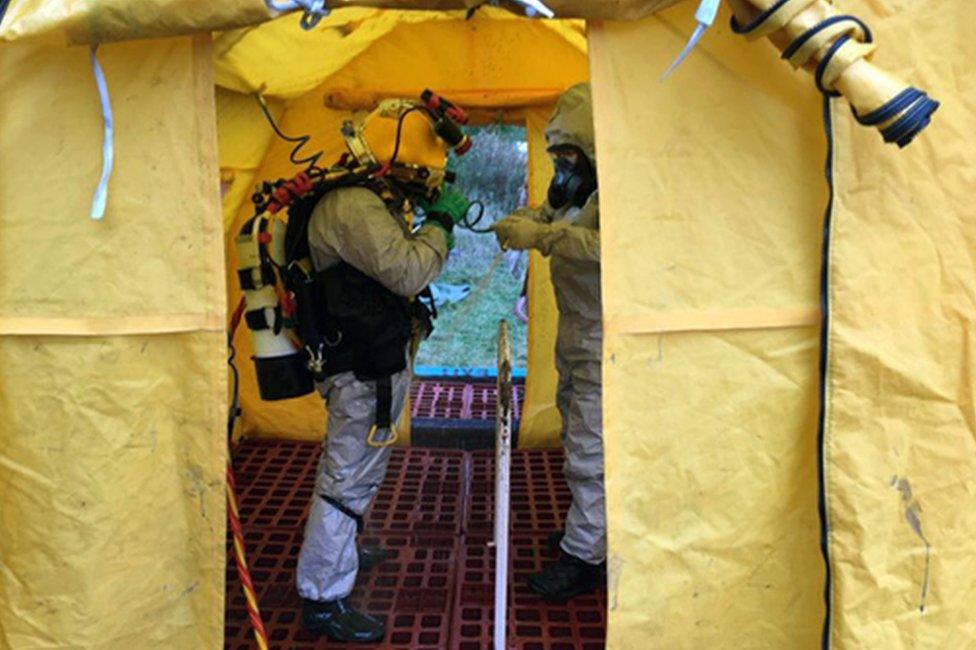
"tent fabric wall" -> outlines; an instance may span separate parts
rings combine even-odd
[[[876,59],[888,69],[926,84],[944,102],[937,119],[920,140],[900,153],[888,152],[874,134],[855,125],[842,101],[832,103],[834,200],[831,217],[828,284],[829,328],[824,440],[832,608],[831,642],[834,647],[976,647],[976,416],[974,412],[976,353],[976,217],[972,197],[976,176],[976,77],[970,63],[976,59],[976,45],[965,27],[976,24],[976,7],[968,0],[929,0],[911,3],[846,0],[837,8],[863,14],[884,43],[901,43],[904,47],[880,49]]]
[[[0,42],[22,39],[44,40],[60,44],[85,44],[222,30],[257,25],[275,17],[263,0],[223,0],[216,2],[201,3],[194,0],[122,0],[87,2],[75,0],[9,0],[0,5]],[[647,15],[681,0],[546,0],[560,18],[611,18],[630,20]],[[347,13],[350,8],[381,7],[388,10],[425,10],[429,14],[434,11],[465,10],[485,3],[478,0],[331,0],[327,6]],[[514,3],[506,3],[518,15],[523,15],[523,9]],[[298,14],[292,14],[291,23],[297,30]],[[411,12],[416,16],[421,16],[420,12]]]
[[[116,172],[110,185],[108,212],[101,223],[88,218],[101,163],[102,117],[86,49],[8,43],[0,46],[0,391],[0,648],[65,647],[94,648],[218,647],[222,639],[224,555],[225,371],[222,233],[218,201],[216,141],[209,36],[106,46],[99,53],[112,94],[116,123]]]
[[[600,183],[604,318],[604,419],[609,530],[609,648],[813,648],[818,643],[823,615],[823,565],[819,552],[816,464],[818,276],[822,217],[827,195],[823,177],[824,144],[819,97],[804,76],[770,64],[772,47],[747,47],[730,32],[725,11],[697,51],[664,86],[657,81],[694,27],[693,7],[678,6],[639,23],[591,23],[590,51]]]
[[[742,49],[719,23],[700,51],[662,88],[646,70],[663,69],[693,24],[687,7],[677,7],[640,24],[596,24],[590,40],[600,167],[606,330],[604,381],[610,552],[610,647],[817,647],[828,613],[821,598],[825,579],[817,508],[819,391],[817,305],[825,193],[822,101],[803,76],[773,69],[761,60],[776,55],[770,46]],[[892,150],[855,122],[845,101],[833,100],[831,111],[834,156],[828,280],[829,318],[823,450],[829,529],[829,647],[973,646],[976,513],[974,506],[973,327],[974,288],[972,211],[974,100],[965,65],[974,50],[961,25],[972,24],[974,8],[967,2],[884,3],[848,0],[837,8],[866,18],[881,42],[905,45],[879,49],[875,61],[915,83],[925,82],[945,103],[934,126],[907,151]]]
[[[274,135],[253,95],[245,95],[217,87],[216,92],[216,102],[224,228],[228,231],[242,204],[249,202],[256,180],[256,175]],[[269,98],[266,102],[273,118],[278,119],[283,111],[282,102]],[[240,134],[249,134],[245,138]]]
[[[834,196],[829,215],[826,373],[818,372],[822,217],[827,201],[822,105],[806,74],[792,73],[769,44],[748,46],[728,32],[726,12],[693,57],[663,86],[656,81],[693,28],[693,4],[685,3],[639,23],[593,23],[591,53],[601,185],[605,327],[605,416],[610,556],[610,647],[817,647],[826,616],[831,647],[968,646],[975,644],[976,422],[973,411],[974,236],[970,196],[976,163],[971,0],[837,0],[838,7],[867,19],[880,37],[876,62],[928,87],[945,103],[933,128],[905,152],[886,147],[836,99],[830,107]],[[219,204],[210,37],[134,42],[100,48],[116,115],[116,164],[105,221],[93,223],[87,214],[100,166],[101,120],[86,49],[49,44],[235,27],[265,19],[260,0],[200,4],[177,0],[131,3],[13,0],[0,21],[0,40],[38,39],[0,46],[0,519],[0,647],[219,647],[222,636],[224,549],[223,502],[226,290]],[[426,77],[394,55],[410,51],[410,29],[438,31],[424,21],[391,27],[324,79],[287,78],[280,92],[295,99],[281,117],[286,132],[314,132],[316,148],[340,150],[335,126],[360,98],[421,88],[389,85],[389,78],[453,90],[438,81],[478,79],[449,66],[496,53],[498,85],[469,91],[487,105],[518,102],[529,127],[532,198],[538,201],[546,172],[540,137],[549,90],[511,82],[545,70],[560,89],[587,75],[578,55],[565,67],[539,56],[542,37],[515,51],[470,40],[493,31],[481,17],[464,26],[442,19],[443,37],[467,57],[446,58]],[[266,176],[288,175],[287,145],[273,139],[262,163],[246,96],[222,93],[224,164]],[[523,445],[550,443],[556,422],[545,384],[529,384]],[[274,65],[250,73],[244,48],[216,66],[246,90],[275,83]],[[588,2],[590,14],[632,18],[669,2]],[[825,575],[817,507],[819,450],[823,455],[830,575]],[[534,318],[553,311],[537,258],[529,294]],[[550,348],[540,327],[530,343],[530,370],[538,378]],[[224,53],[251,42],[267,25],[220,43]],[[557,47],[577,48],[572,26]],[[385,65],[368,66],[370,53],[384,52]],[[353,34],[363,27],[354,21],[334,28]],[[823,441],[817,440],[823,381]],[[235,178],[230,204],[245,194]]]
[[[263,93],[287,99],[295,99],[315,89],[328,79],[345,71],[344,77],[360,87],[389,69],[391,62],[379,49],[394,50],[395,56],[418,62],[431,59],[428,47],[431,42],[439,43],[439,52],[452,52],[460,61],[430,62],[450,65],[453,76],[447,82],[452,89],[468,92],[482,90],[481,84],[492,83],[513,57],[522,55],[531,60],[533,47],[573,47],[585,53],[585,42],[582,23],[575,21],[532,21],[520,19],[503,10],[486,8],[467,21],[460,12],[381,11],[374,9],[347,9],[335,12],[312,31],[299,30],[289,16],[258,27],[222,33],[215,42],[217,83],[223,87],[245,93],[261,89]],[[553,76],[551,70],[541,68],[543,83],[537,87],[529,79],[540,79],[539,71],[514,86],[510,89],[551,90]],[[382,90],[396,94],[400,88],[413,88],[416,84],[398,76],[384,78]],[[375,62],[377,58],[361,57],[367,49],[385,63],[379,68],[363,69],[363,61]],[[506,48],[478,49],[485,42],[499,43],[499,33],[504,33]],[[400,73],[430,73],[429,66],[404,66]],[[552,39],[553,34],[560,36],[564,45]],[[482,56],[483,51],[492,51],[492,56]]]
[[[331,164],[345,148],[338,130],[343,121],[370,107],[378,96],[417,96],[424,87],[432,87],[452,98],[460,96],[494,116],[526,123],[530,147],[530,197],[535,203],[543,200],[551,171],[543,133],[554,100],[563,89],[587,77],[585,42],[577,24],[528,22],[499,11],[480,12],[472,21],[461,21],[456,15],[408,13],[410,19],[399,25],[395,19],[401,12],[356,11],[355,31],[347,31],[348,48],[359,52],[355,57],[340,55],[340,68],[315,46],[297,50],[291,41],[298,29],[279,20],[254,30],[231,47],[222,35],[215,47],[224,54],[216,60],[217,76],[236,88],[257,86],[288,97],[298,88],[304,88],[325,71],[334,71],[313,89],[290,101],[279,123],[286,134],[309,134],[312,138],[302,153],[326,152],[321,164]],[[556,312],[545,259],[533,255],[530,282],[531,320],[527,388],[519,441],[524,446],[552,446],[558,442],[559,420],[554,404],[555,382],[553,351]],[[317,395],[276,403],[262,402],[257,394],[248,335],[242,329],[235,338],[242,379],[243,435],[318,440],[323,436],[324,411]],[[256,137],[262,141],[271,128],[265,123],[240,122],[240,126],[222,127],[222,168],[231,167],[245,145],[235,142]],[[293,176],[300,169],[287,161],[293,146],[274,137],[253,180]],[[234,211],[235,201],[242,202],[227,233],[228,259],[234,259],[233,236],[252,213],[245,191],[225,195],[225,214]],[[240,296],[233,267],[228,270],[228,304],[235,305]],[[229,104],[254,98],[223,90],[217,100]],[[313,32],[335,49],[330,31],[339,27],[325,21],[323,30]],[[292,53],[291,67],[284,72],[271,52]],[[425,43],[437,42],[441,57],[428,57]],[[549,64],[554,59],[563,62],[556,70]],[[339,11],[340,26],[350,19]],[[288,79],[305,78],[301,85]],[[234,80],[248,78],[242,87]],[[481,55],[485,52],[497,53],[490,58]]]
[[[536,251],[530,251],[527,292],[529,311],[526,381],[519,431],[518,445],[522,448],[549,447],[557,444],[562,421],[555,402],[558,379],[555,368],[555,344],[558,316],[554,292],[549,273],[549,260]],[[527,135],[529,146],[529,195],[531,204],[536,207],[545,201],[552,168],[545,138],[545,129],[553,109],[546,107],[529,110],[526,116]]]
[[[646,16],[682,0],[545,0],[545,4],[560,17],[575,18],[611,18],[623,20],[631,20]],[[419,9],[432,10],[463,9],[482,4],[481,0],[339,0],[332,5],[336,7],[351,6],[366,6],[401,9]],[[503,2],[504,5],[521,15],[524,9],[513,2]]]
[[[196,0],[122,0],[100,1],[58,0],[10,0],[0,4],[0,41],[36,40],[59,45],[86,44],[193,34],[228,29],[267,21],[271,16],[264,0],[221,0],[217,2],[200,2]]]

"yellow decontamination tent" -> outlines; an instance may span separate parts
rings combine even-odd
[[[976,648],[976,227],[976,138],[975,7],[967,0],[729,0],[694,53],[665,84],[658,80],[695,28],[696,3],[653,0],[551,0],[558,21],[521,17],[518,2],[490,8],[459,0],[339,0],[315,28],[302,31],[295,13],[272,20],[280,3],[261,0],[0,0],[0,648],[218,648],[223,643],[228,314],[237,301],[232,242],[255,182],[298,172],[287,160],[292,146],[275,138],[251,94],[261,92],[285,134],[311,134],[311,150],[341,151],[338,124],[382,99],[434,88],[469,108],[477,121],[524,123],[529,137],[530,200],[543,199],[549,172],[541,133],[556,96],[567,86],[588,78],[593,86],[600,184],[604,328],[604,416],[610,552],[608,646],[615,648]],[[543,258],[533,258],[530,348],[522,445],[558,445],[551,353],[555,316]],[[317,438],[324,426],[320,402],[260,403],[247,363],[242,363],[245,436]],[[247,338],[237,337],[238,355],[248,356]]]

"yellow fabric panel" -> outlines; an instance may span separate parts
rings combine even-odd
[[[196,0],[120,0],[95,2],[80,0],[11,0],[4,19],[0,23],[0,41],[29,38],[74,44],[148,38],[225,30],[259,24],[269,20],[271,16],[263,0],[223,0],[219,2],[200,2]],[[681,0],[546,0],[560,18],[612,18],[627,20],[642,17]],[[376,10],[363,7],[384,7],[389,10],[412,10],[421,9],[429,11],[400,11],[404,20],[424,20],[434,10],[464,10],[477,3],[472,0],[337,0],[327,4],[337,9],[324,23],[346,20],[346,15],[357,11],[359,15]],[[298,13],[282,18],[298,31]],[[520,7],[513,5],[515,14],[505,12],[506,17],[512,18],[523,13]],[[488,7],[479,9],[479,13],[502,12]]]
[[[115,109],[117,169],[111,183],[106,220],[94,223],[88,216],[101,158],[101,117],[86,49],[9,43],[0,46],[0,170],[0,531],[0,648],[51,647],[100,648],[218,647],[222,640],[224,556],[225,374],[223,262],[209,36],[104,46],[100,51]]]
[[[222,214],[225,231],[229,232],[230,228],[238,214],[247,206],[251,205],[251,197],[255,189],[255,184],[260,181],[256,178],[257,170],[245,170],[223,169],[221,173],[222,201]]]
[[[844,103],[835,102],[832,112],[835,137],[835,188],[830,255],[828,403],[825,434],[831,565],[834,571],[832,644],[835,648],[976,647],[976,416],[974,410],[976,351],[976,276],[973,189],[976,184],[976,105],[971,64],[976,58],[976,43],[962,26],[975,24],[976,8],[969,0],[931,0],[911,3],[846,0],[838,8],[864,16],[883,43],[904,43],[904,48],[885,47],[876,54],[878,64],[925,87],[943,104],[930,127],[908,148],[900,151],[884,144],[875,132],[856,125]]]
[[[226,231],[243,206],[250,203],[250,198],[253,192],[255,175],[263,160],[274,134],[253,95],[234,92],[218,87],[216,91],[216,102],[221,181],[223,221]],[[282,102],[267,97],[268,110],[276,120],[280,117],[284,109]]]
[[[216,90],[216,102],[217,130],[220,160],[220,168],[225,169],[256,169],[261,165],[274,134],[254,96],[250,94],[239,93],[219,87]],[[273,98],[266,98],[269,110],[274,118],[278,119],[284,111],[283,103]]]
[[[558,379],[555,368],[555,343],[558,320],[558,313],[549,271],[549,259],[532,250],[529,257],[528,290],[529,320],[525,393],[519,427],[519,446],[523,448],[558,446],[561,420],[555,404],[555,398]],[[538,206],[544,201],[552,174],[552,164],[549,157],[544,132],[553,107],[546,107],[526,111],[527,138],[529,146],[529,193],[531,205]]]
[[[216,43],[216,78],[219,85],[244,93],[262,88],[268,94],[294,99],[314,89],[338,72],[345,83],[329,83],[330,88],[377,88],[393,95],[407,90],[412,94],[438,80],[439,91],[459,90],[470,91],[529,89],[534,91],[558,88],[561,77],[575,73],[574,65],[564,70],[547,65],[560,51],[540,57],[541,48],[569,48],[585,52],[581,23],[566,21],[528,21],[496,9],[480,10],[472,20],[465,22],[462,13],[383,11],[371,9],[347,9],[335,12],[310,33],[300,29],[291,15],[255,28],[221,34]],[[474,92],[469,96],[455,98],[468,104],[485,96],[485,92]],[[357,63],[357,58],[369,60],[369,65]],[[437,43],[433,57],[430,43]]]
[[[604,411],[611,595],[608,646],[612,648],[815,648],[823,621],[823,569],[816,505],[817,329],[820,228],[827,196],[823,176],[824,145],[818,98],[802,76],[783,69],[771,47],[747,47],[728,30],[725,10],[698,50],[665,85],[657,81],[693,29],[693,5],[681,5],[639,23],[591,23],[590,50],[600,183],[603,292],[606,333],[604,353]]]
[[[144,648],[217,648],[223,637],[224,557],[225,372],[222,334],[207,333],[109,338],[59,337],[0,337],[0,482],[0,649],[55,647],[115,649]]]
[[[88,319],[83,333],[119,333],[119,319],[133,323],[125,331],[167,331],[166,320],[196,321],[192,329],[219,327],[225,316],[216,144],[209,36],[103,46],[98,55],[106,75],[115,117],[115,170],[109,185],[107,214],[100,223],[90,220],[91,200],[101,172],[102,118],[87,48],[4,44],[0,64],[0,170],[0,332],[73,333],[79,326],[69,319]]]
[[[379,89],[393,96],[417,96],[427,86],[466,107],[510,107],[528,104],[551,104],[565,88],[587,77],[585,46],[581,49],[540,21],[488,18],[479,11],[478,18],[466,21],[454,14],[435,21],[398,23],[385,38],[372,42],[368,50],[327,79],[326,87],[330,97],[335,95],[340,103],[343,96]],[[431,43],[436,45],[432,56]]]
[[[268,20],[269,13],[264,0],[222,0],[218,2],[202,2],[195,0],[10,0],[5,16],[0,10],[0,41],[20,39],[41,39],[58,45],[96,43],[183,35],[229,29]]]
[[[682,0],[545,0],[544,4],[554,11],[557,16],[569,18],[603,18],[625,20],[638,19]],[[407,9],[465,9],[472,6],[484,4],[479,0],[334,0],[331,6],[337,7],[354,6],[365,6]],[[508,3],[513,11],[520,15],[524,14],[524,8],[513,3]]]
[[[755,330],[699,333],[608,335],[605,346],[604,383],[604,419],[609,525],[609,648],[737,648],[818,648],[823,616],[822,591],[824,572],[818,545],[816,428],[818,335],[815,327],[774,331]]]
[[[626,230],[619,233],[619,244],[602,264],[618,285],[604,296],[606,319],[655,317],[661,329],[691,329],[688,314],[714,315],[715,329],[722,329],[723,311],[774,308],[784,310],[816,310],[818,303],[821,222],[828,195],[818,154],[825,151],[817,92],[802,85],[803,76],[782,70],[771,47],[749,47],[729,33],[724,12],[702,46],[665,85],[656,82],[661,60],[667,66],[693,24],[692,7],[679,6],[639,24],[609,24],[595,31],[602,44],[604,34],[613,34],[613,47],[592,64],[607,76],[633,70],[632,74],[595,94],[595,109],[603,119],[597,124],[602,209],[627,215]],[[669,248],[668,256],[648,255],[647,241],[651,237]],[[647,116],[642,121],[629,118],[628,108]],[[667,280],[648,282],[648,271]],[[603,158],[613,172],[603,173]],[[643,81],[639,69],[655,82]],[[724,70],[717,61],[728,61]],[[763,325],[764,317],[751,324]]]
[[[246,93],[261,89],[268,94],[292,98],[296,98],[315,88],[326,78],[341,68],[366,48],[375,38],[380,38],[394,28],[397,21],[395,11],[385,18],[377,16],[378,11],[371,9],[348,9],[335,12],[314,30],[305,31],[300,28],[295,16],[285,16],[255,28],[242,29],[222,34],[216,40],[215,76],[218,84],[226,88]],[[425,14],[413,14],[417,20]]]

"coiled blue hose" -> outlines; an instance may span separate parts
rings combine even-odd
[[[861,117],[852,105],[851,110],[858,122],[863,125],[876,127],[893,120],[895,121],[879,130],[886,143],[896,143],[901,149],[909,144],[930,124],[932,116],[940,106],[939,102],[930,98],[925,92],[910,86],[879,108]],[[865,43],[873,43],[874,37],[869,27],[857,17],[850,15],[838,15],[826,19],[806,31],[793,41],[782,53],[782,58],[790,59],[815,36],[826,29],[840,23],[850,22],[852,29],[859,28],[862,35],[858,40]],[[817,87],[826,97],[837,97],[841,94],[824,86],[824,76],[829,67],[831,61],[845,44],[855,37],[851,32],[839,37],[826,52],[817,66],[814,76]],[[738,34],[746,35],[757,30],[785,6],[787,0],[780,0],[743,26],[732,16],[731,29]]]

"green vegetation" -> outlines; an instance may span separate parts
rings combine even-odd
[[[493,235],[475,233],[459,227],[456,232],[456,245],[438,282],[471,285],[472,293],[460,303],[443,306],[431,338],[422,344],[417,359],[417,365],[439,365],[469,367],[494,367],[496,362],[496,338],[498,321],[503,318],[509,321],[513,362],[518,367],[524,367],[526,358],[526,326],[514,314],[513,310],[521,291],[526,265],[525,254],[508,253],[495,263],[500,251]],[[484,228],[526,203],[527,181],[527,152],[524,127],[503,125],[465,129],[475,142],[472,148],[464,157],[453,157],[448,166],[458,174],[455,186],[470,199],[484,203],[484,216],[476,227]],[[494,261],[495,267],[490,279],[485,281]],[[469,214],[477,217],[477,206]]]

